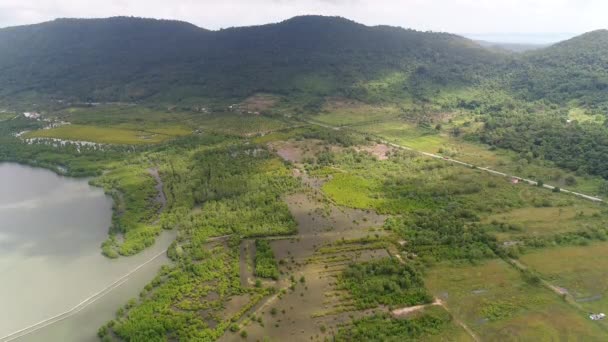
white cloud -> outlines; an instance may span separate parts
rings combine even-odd
[[[205,28],[214,29],[233,26],[253,25],[280,21],[296,15],[311,14],[340,15],[370,25],[384,24],[426,30],[466,33],[546,33],[569,32],[578,33],[606,27],[605,15],[608,11],[608,1],[602,0],[408,0],[197,0],[0,0],[0,27],[40,22],[60,17],[100,17],[127,15],[184,20]]]

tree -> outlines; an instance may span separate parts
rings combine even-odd
[[[564,181],[565,181],[565,184],[569,186],[573,186],[577,184],[576,178],[570,175],[566,177]]]

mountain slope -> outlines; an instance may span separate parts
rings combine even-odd
[[[468,39],[446,33],[427,33],[385,26],[369,27],[338,17],[305,16],[291,19],[277,24],[209,31],[181,22],[122,17],[105,19],[62,19],[36,25],[0,29],[0,98],[29,95],[96,101],[158,99],[174,101],[189,97],[240,97],[258,91],[285,93],[301,92],[316,95],[348,93],[358,82],[375,79],[389,72],[402,72],[408,75],[404,89],[421,85],[446,86],[453,84],[473,84],[495,70],[504,56],[482,48]]]
[[[530,99],[547,99],[558,103],[571,100],[577,100],[582,105],[597,105],[601,103],[608,103],[606,96],[608,89],[608,30],[599,30],[584,34],[541,50],[531,52],[524,56],[524,64],[518,72],[513,84],[516,90],[524,94]]]

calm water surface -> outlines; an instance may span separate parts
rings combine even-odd
[[[15,164],[0,163],[0,341],[10,340],[6,336],[70,310],[89,297],[112,286],[118,280],[124,277],[116,287],[77,312],[15,340],[20,341],[97,341],[96,332],[99,326],[112,319],[117,309],[129,299],[137,296],[142,287],[153,278],[161,265],[169,262],[163,252],[174,238],[172,233],[164,233],[153,247],[133,257],[110,260],[100,255],[100,245],[106,238],[111,219],[111,199],[100,189],[89,186],[86,180],[61,177],[49,171]]]

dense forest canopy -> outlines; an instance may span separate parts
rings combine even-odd
[[[591,106],[606,102],[606,95],[608,91],[608,30],[597,30],[537,51],[532,51],[525,55],[522,67],[517,70],[513,82],[514,89],[526,98],[531,100],[546,99],[560,103],[571,100],[577,100],[582,104]]]
[[[411,75],[409,86],[414,87],[421,83],[428,82],[443,86],[475,83],[480,77],[492,74],[503,62],[505,55],[487,50],[467,39],[452,34],[424,32],[385,26],[369,27],[338,17],[305,16],[295,18],[276,24],[208,31],[183,22],[121,17],[105,19],[61,19],[36,25],[0,29],[0,96],[5,98],[17,95],[43,95],[56,98],[95,101],[133,101],[154,98],[175,102],[185,97],[241,97],[260,91],[282,93],[301,92],[318,95],[346,94],[358,81],[375,79],[388,72],[401,71]],[[408,90],[408,84],[403,84],[403,91]]]

